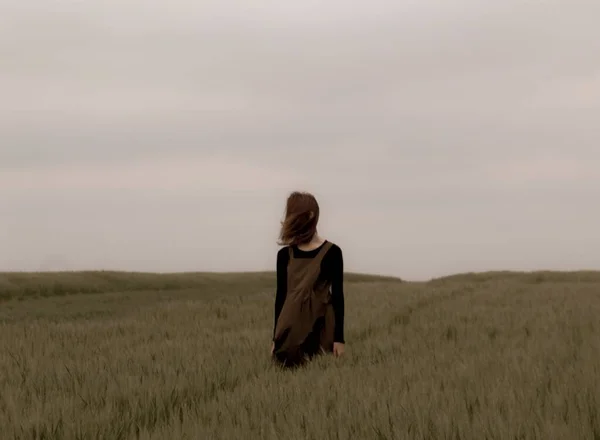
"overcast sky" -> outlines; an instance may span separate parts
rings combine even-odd
[[[322,208],[321,234],[343,247],[347,270],[390,274],[416,280],[457,272],[503,269],[600,269],[600,2],[596,0],[378,0],[364,1],[201,0],[90,0],[84,1],[0,0],[0,270],[114,269],[152,271],[257,270],[274,269],[278,228],[287,194],[298,188],[316,193]]]

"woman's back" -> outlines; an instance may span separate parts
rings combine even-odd
[[[282,225],[280,244],[286,244],[277,254],[277,291],[275,305],[275,324],[272,350],[275,358],[285,365],[296,365],[320,352],[343,352],[344,338],[343,332],[344,312],[343,277],[343,258],[341,249],[333,243],[321,238],[316,231],[316,227],[319,215],[318,205],[313,196],[302,193],[293,193],[288,200],[286,218]]]

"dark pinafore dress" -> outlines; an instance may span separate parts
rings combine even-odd
[[[291,367],[300,365],[317,354],[333,352],[335,318],[331,298],[331,282],[320,277],[321,264],[332,243],[326,241],[314,258],[294,258],[292,246],[289,250],[289,260],[287,270],[287,295],[276,325],[275,332],[273,358],[283,365]]]

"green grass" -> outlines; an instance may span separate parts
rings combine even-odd
[[[268,355],[272,328],[274,275],[270,273],[248,274],[133,274],[114,272],[90,272],[84,273],[0,274],[0,439],[275,439],[600,439],[600,273],[591,272],[561,273],[556,272],[463,274],[418,284],[391,278],[349,274],[346,281],[347,353],[341,360],[325,357],[296,372],[282,372],[271,364]]]
[[[186,289],[212,289],[216,287],[232,289],[238,289],[249,284],[254,288],[269,288],[275,281],[275,275],[270,272],[248,273],[189,273],[167,274],[122,272],[110,271],[90,271],[86,272],[26,272],[0,273],[0,301],[14,298],[23,299],[30,297],[45,297],[78,294],[146,291],[150,290],[171,291]],[[397,278],[359,274],[348,274],[348,282],[361,282],[377,280],[383,281],[398,282]]]

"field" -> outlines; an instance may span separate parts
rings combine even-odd
[[[93,272],[50,274],[0,274],[0,439],[249,439],[523,439],[600,440],[600,273],[501,273],[467,274],[419,283],[349,274],[346,281],[346,355],[339,359],[325,357],[296,372],[279,371],[269,360],[273,313],[273,274],[201,274],[160,275]]]

